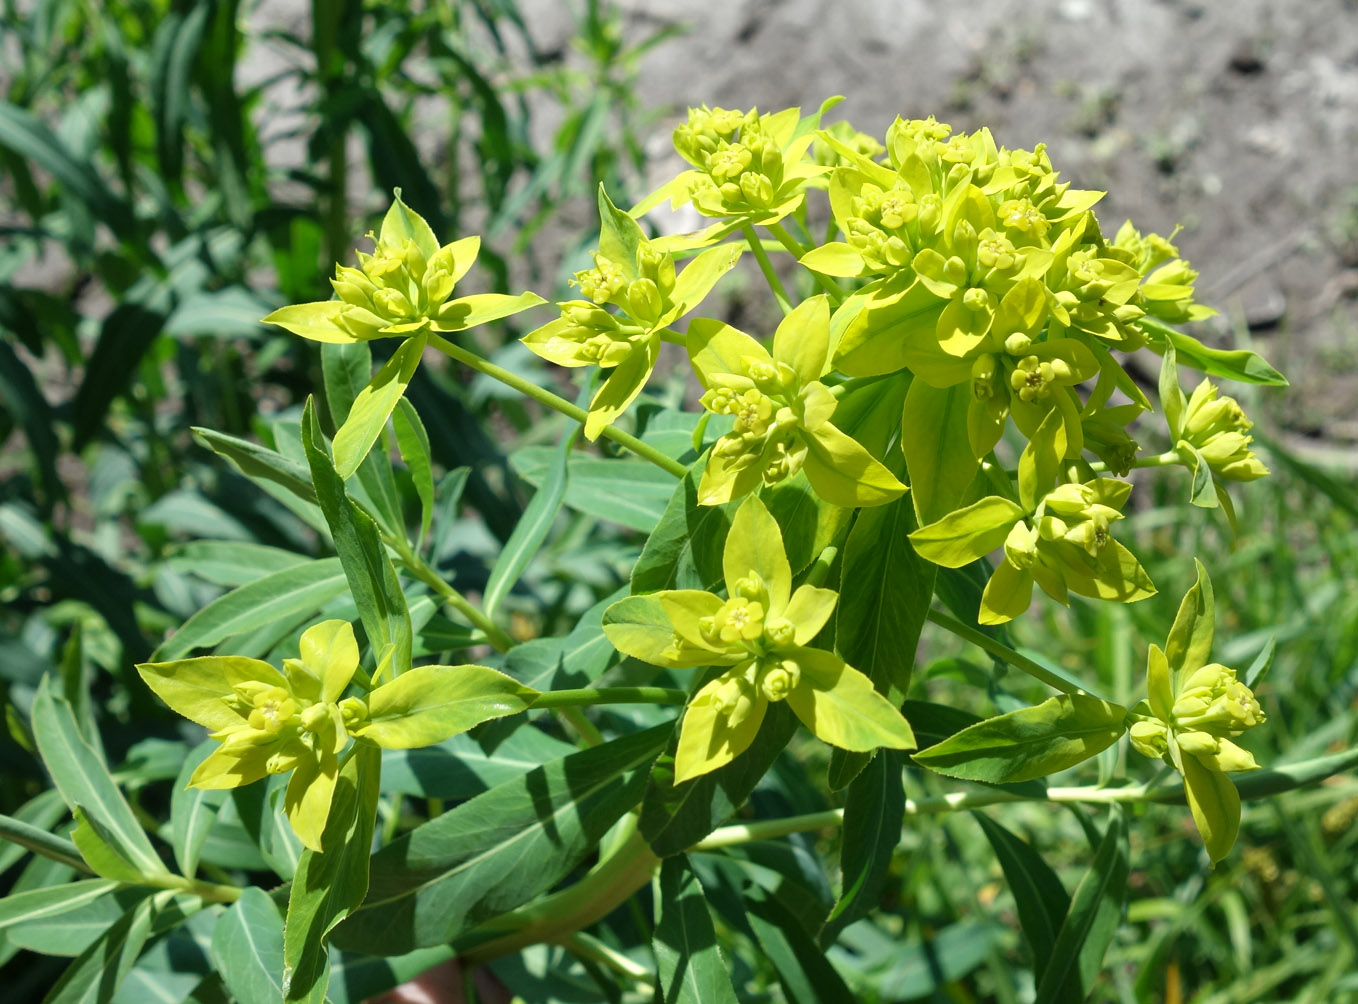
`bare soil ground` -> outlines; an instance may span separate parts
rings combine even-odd
[[[835,112],[879,135],[894,117],[934,115],[962,130],[989,125],[1000,143],[1018,148],[1046,142],[1054,164],[1077,186],[1108,190],[1098,214],[1110,231],[1127,216],[1142,228],[1166,233],[1180,223],[1179,246],[1201,271],[1200,298],[1223,310],[1199,335],[1218,344],[1252,344],[1289,375],[1294,388],[1265,405],[1278,423],[1298,437],[1324,440],[1330,460],[1353,460],[1358,434],[1358,178],[1353,166],[1358,137],[1358,6],[1350,0],[1008,0],[835,0],[622,0],[629,32],[639,36],[669,23],[687,24],[690,31],[651,50],[641,65],[639,93],[648,105],[673,107],[676,121],[687,104],[813,108],[831,94],[848,98]],[[557,0],[532,0],[530,24],[543,47],[564,44],[571,28],[570,11]],[[668,129],[660,129],[656,149],[663,178]]]

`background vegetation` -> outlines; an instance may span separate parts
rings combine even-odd
[[[317,0],[298,32],[253,30],[250,6],[229,2],[40,2],[0,6],[6,101],[0,108],[0,455],[0,812],[60,832],[65,814],[34,754],[28,714],[38,680],[52,673],[95,724],[109,762],[145,817],[165,826],[175,777],[194,739],[152,698],[131,668],[208,601],[260,573],[219,559],[211,541],[255,543],[274,561],[323,555],[326,545],[303,518],[244,479],[192,435],[200,425],[282,449],[296,440],[302,398],[320,384],[321,355],[307,342],[263,329],[256,320],[280,304],[324,297],[328,273],[397,187],[440,236],[485,235],[481,272],[495,291],[557,291],[594,235],[593,192],[600,181],[622,202],[641,193],[647,137],[666,128],[633,98],[638,55],[662,36],[629,37],[616,10],[600,2],[570,4],[577,30],[569,51],[542,52],[513,0],[424,5]],[[1130,522],[1162,594],[1132,608],[1043,607],[1015,630],[1029,653],[1097,680],[1118,701],[1137,695],[1148,642],[1159,639],[1191,577],[1194,553],[1230,554],[1215,565],[1221,661],[1243,669],[1277,642],[1260,698],[1270,718],[1254,748],[1264,764],[1354,745],[1358,642],[1358,498],[1353,484],[1271,447],[1264,455],[1275,475],[1241,494],[1239,536],[1233,541],[1220,518],[1182,503],[1186,487],[1168,475]],[[1342,778],[1246,808],[1238,852],[1210,872],[1181,807],[1151,807],[1132,823],[1131,900],[1094,999],[1113,1001],[1358,1001],[1357,783]],[[1015,905],[984,832],[971,815],[908,815],[881,912],[847,929],[829,957],[862,1000],[1026,1001]],[[474,594],[544,471],[562,429],[455,369],[423,366],[411,389],[428,426],[447,532],[432,552],[441,572]],[[669,496],[670,482],[634,486],[639,510],[620,507],[615,484],[590,478],[585,457],[572,477],[566,520],[504,606],[516,637],[557,636],[626,581],[640,537]],[[835,900],[809,856],[837,862],[839,835],[803,835],[749,848],[792,916],[820,919]],[[1036,845],[1072,889],[1094,854],[1084,813],[1012,805],[987,812]],[[609,979],[558,953],[535,950],[496,965],[499,978],[528,1001],[611,999]],[[1036,696],[1029,683],[966,651],[923,652],[914,696],[950,703],[956,677],[985,684],[993,711]],[[38,999],[65,963],[40,953],[75,944],[66,921],[0,936],[1,979],[15,1000]],[[796,743],[755,793],[748,814],[828,809],[820,751]],[[120,1000],[211,1000],[192,951],[164,940],[138,962]],[[796,995],[731,920],[736,974],[759,1000]],[[15,891],[66,881],[70,870],[0,844],[0,888]],[[261,655],[312,616],[314,605],[285,620],[232,632],[232,653]],[[219,826],[203,860],[216,869],[257,869],[239,824]],[[554,380],[515,341],[521,332],[505,325],[484,353],[544,385]],[[423,799],[393,797],[386,811],[393,832],[430,811]],[[420,634],[425,653],[443,650],[460,626],[434,616]],[[1268,435],[1280,395],[1262,391],[1241,401]],[[266,50],[279,69],[252,82],[243,58]],[[911,774],[917,800],[936,793],[938,778]],[[597,932],[606,941],[632,918],[612,917]],[[407,974],[388,970],[369,989]]]

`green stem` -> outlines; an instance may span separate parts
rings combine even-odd
[[[838,554],[838,548],[833,545],[825,547],[808,571],[803,582],[813,586],[820,586],[826,580]]]
[[[435,333],[430,335],[429,344],[451,358],[512,388],[543,405],[584,424],[588,416],[587,412],[573,403],[534,384],[458,346]],[[612,426],[606,426],[602,431],[602,435],[680,479],[684,478],[688,472],[684,466],[637,438]]]
[[[328,186],[324,229],[329,263],[343,262],[349,250],[347,199],[347,165],[346,130],[336,124],[342,118],[332,117],[326,127],[329,134],[327,138]],[[319,80],[326,97],[333,99],[342,83],[342,60],[337,50],[341,7],[337,0],[312,0],[313,47]]]
[[[774,296],[784,315],[790,314],[793,308],[789,297],[752,225],[745,224],[742,229],[747,242],[754,254]]]
[[[448,583],[424,560],[411,552],[406,541],[390,541],[398,552],[405,568],[418,579],[427,585],[448,605],[485,634],[487,642],[499,652],[505,652],[516,644],[514,640],[488,617],[467,600],[461,593]]]
[[[84,861],[75,845],[70,841],[8,815],[0,815],[0,839],[8,840],[32,852],[89,874],[94,873]]]
[[[779,222],[775,222],[766,225],[766,229],[776,237],[786,250],[788,250],[799,263],[802,257],[810,250],[795,240]],[[829,277],[809,267],[804,266],[820,287],[831,296],[835,303],[841,303],[845,298],[845,292]]]
[[[972,643],[1053,688],[1068,694],[1082,694],[1087,692],[995,639],[951,616],[931,608],[926,617],[935,624]]]
[[[468,965],[480,964],[542,942],[554,942],[574,932],[588,927],[605,917],[649,882],[659,861],[641,836],[634,832],[613,854],[603,861],[579,882],[534,904],[504,915],[488,926],[508,931],[503,937],[476,946],[461,956]]]
[[[207,900],[222,903],[233,903],[241,897],[243,890],[235,886],[204,882],[177,875],[169,875],[161,877],[147,877],[144,884],[168,890],[186,892]]]
[[[532,709],[599,705],[604,704],[643,703],[669,705],[681,705],[687,702],[689,694],[682,690],[653,687],[610,687],[606,688],[588,688],[542,692],[530,707]]]
[[[638,982],[636,989],[648,997],[654,989],[650,982],[652,974],[650,970],[596,938],[581,931],[577,931],[559,939],[559,943],[577,957],[603,965],[622,975]]]
[[[1155,456],[1134,459],[1130,465],[1132,469],[1156,468],[1176,466],[1185,466],[1184,460],[1177,451],[1169,451]],[[1096,473],[1107,473],[1110,469],[1107,464],[1101,461],[1094,461],[1089,464],[1089,468]],[[1017,470],[1006,469],[1005,473],[1010,479],[1018,478]]]

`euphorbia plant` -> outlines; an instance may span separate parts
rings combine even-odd
[[[1236,739],[1265,718],[1246,679],[1208,660],[1214,612],[1204,565],[1161,649],[1149,646],[1148,694],[1101,695],[1090,667],[1059,670],[1016,649],[1003,626],[1031,609],[1035,584],[1056,603],[1139,603],[1157,592],[1124,519],[1136,509],[1136,468],[1185,466],[1194,505],[1231,509],[1225,483],[1262,477],[1243,410],[1210,377],[1280,385],[1283,378],[1254,353],[1211,349],[1174,326],[1212,313],[1194,301],[1194,273],[1169,240],[1125,225],[1109,241],[1093,211],[1102,194],[1060,182],[1045,149],[1012,150],[932,120],[896,120],[880,144],[843,124],[824,129],[817,114],[691,109],[674,142],[691,167],[627,213],[599,191],[600,242],[573,298],[521,340],[534,353],[581,376],[578,404],[485,357],[467,331],[545,303],[537,294],[451,296],[475,260],[479,240],[438,235],[397,197],[358,268],[337,265],[333,299],[279,309],[265,320],[323,345],[324,400],[308,401],[296,429],[267,447],[203,430],[203,440],[304,517],[335,552],[305,593],[286,566],[213,602],[138,669],[156,695],[212,734],[181,779],[205,791],[290,781],[253,811],[265,860],[282,887],[218,865],[211,883],[193,877],[210,823],[173,824],[181,875],[161,867],[138,822],[77,732],[64,698],[44,689],[33,713],[37,742],[80,823],[70,852],[58,837],[31,843],[40,853],[63,853],[104,877],[92,897],[129,885],[175,892],[175,910],[218,912],[221,981],[248,1002],[256,979],[292,1000],[321,1000],[331,976],[326,945],[428,965],[442,956],[485,962],[539,943],[565,945],[616,998],[729,1001],[774,979],[847,1001],[849,974],[806,962],[807,931],[789,926],[743,844],[842,824],[842,889],[831,909],[807,922],[825,946],[875,908],[907,813],[905,777],[920,768],[956,781],[935,799],[909,802],[912,815],[1030,799],[1111,805],[1088,890],[1047,918],[1072,964],[1050,965],[1053,940],[1033,940],[1040,1000],[1078,1000],[1112,932],[1100,918],[1122,901],[1128,863],[1120,805],[1186,797],[1212,863],[1229,854],[1239,821],[1239,791],[1224,775],[1258,766]],[[574,428],[532,477],[538,489],[483,580],[452,578],[438,546],[457,518],[456,477],[436,492],[427,426],[442,421],[408,397],[418,365],[438,353],[613,442],[609,460],[577,446]],[[629,526],[630,584],[581,614],[568,637],[523,642],[500,608],[518,584],[532,609],[532,563],[568,507],[576,539],[596,516]],[[913,663],[926,620],[1059,693],[986,718],[910,696]],[[470,770],[506,742],[539,751],[448,806],[432,793],[417,818],[382,769],[400,750],[429,749],[425,772]],[[800,726],[833,749],[818,811],[759,814],[725,826],[777,762],[797,770],[821,747],[792,740]],[[748,250],[784,318],[773,330],[741,331],[716,316],[714,294]],[[1033,783],[1096,757],[1131,732],[1131,745],[1183,775],[1184,785],[1134,782],[1135,764],[1107,761],[1096,785],[1055,788]],[[1159,397],[1170,449],[1142,459],[1132,422],[1158,404],[1123,368],[1132,352],[1162,356]],[[220,618],[255,599],[285,604],[293,620],[238,653]],[[771,961],[732,973],[723,963],[704,888],[730,931],[763,943]],[[679,409],[645,396],[666,343],[695,375]],[[651,237],[651,212],[668,199],[714,221],[697,233]],[[656,927],[592,929],[654,880]],[[1016,880],[1035,855],[989,818],[1003,869]],[[171,907],[161,893],[133,907],[128,926],[145,942]],[[653,507],[628,487],[673,477],[669,504]],[[817,240],[807,203],[825,196],[830,232]],[[1188,398],[1178,387],[1179,364],[1209,375]],[[274,949],[242,957],[235,935],[247,930]],[[374,373],[369,344],[398,341]],[[1331,761],[1285,779],[1298,784],[1338,767]],[[589,473],[609,489],[572,496]],[[401,506],[406,479],[419,515]]]

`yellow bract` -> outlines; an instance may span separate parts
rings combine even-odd
[[[907,722],[864,675],[832,653],[808,647],[832,615],[838,596],[834,591],[805,584],[795,590],[779,526],[759,499],[751,496],[737,511],[726,540],[723,558],[727,600],[700,590],[671,590],[622,600],[604,612],[604,631],[614,646],[624,653],[653,664],[670,667],[718,666],[730,668],[699,689],[688,705],[682,725],[675,764],[675,783],[682,783],[729,763],[753,743],[770,704],[785,700],[814,735],[833,746],[864,752],[883,746],[912,750],[915,740]]]

